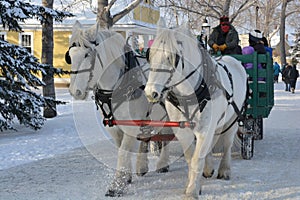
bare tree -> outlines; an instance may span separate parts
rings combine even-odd
[[[140,4],[143,0],[135,0],[133,1],[122,10],[113,16],[112,16],[110,11],[112,7],[117,1],[118,0],[111,0],[109,3],[108,0],[98,0],[97,17],[98,22],[102,28],[103,27],[109,28],[119,20],[131,11]]]
[[[211,24],[213,22],[218,23],[220,17],[224,15],[230,16],[231,22],[236,21],[240,13],[245,11],[255,4],[255,2],[250,0],[197,0],[193,1],[185,0],[155,0],[160,7],[165,8],[166,12],[168,12],[168,15],[173,16],[174,14],[182,16],[188,16],[188,20],[192,29],[199,29],[205,18],[209,20]],[[176,12],[173,11],[176,10]]]
[[[280,59],[282,64],[286,64],[286,51],[285,47],[286,41],[286,19],[287,17],[296,13],[299,13],[299,6],[297,10],[297,4],[293,4],[292,8],[287,11],[288,4],[292,2],[296,2],[293,0],[283,0],[281,8],[281,13],[280,20],[281,18],[280,29]],[[295,8],[296,6],[296,10]]]
[[[174,12],[179,18],[183,18],[183,16],[188,16],[192,28],[199,28],[205,17],[209,18],[211,22],[217,23],[220,16],[225,15],[229,16],[231,20],[238,29],[243,30],[249,31],[252,29],[259,28],[264,32],[266,36],[271,37],[279,30],[280,20],[280,5],[282,4],[282,0],[197,0],[193,1],[185,0],[156,0],[156,3],[167,11],[169,16],[172,16],[172,20],[174,21]],[[289,3],[291,4],[288,12],[300,12],[299,5],[296,0],[293,0],[294,4]],[[255,12],[258,7],[258,13],[257,18],[258,26],[256,26],[256,17]]]

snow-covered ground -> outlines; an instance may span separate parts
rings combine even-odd
[[[118,198],[108,198],[104,196],[107,186],[113,178],[116,156],[116,150],[113,145],[108,134],[104,132],[100,122],[99,116],[92,101],[85,101],[73,102],[66,88],[58,88],[57,93],[58,99],[69,101],[67,105],[58,106],[58,117],[48,120],[43,128],[36,132],[18,125],[18,132],[7,131],[0,134],[0,200],[28,200],[52,199],[91,200],[114,199]],[[281,82],[275,85],[275,105],[269,117],[264,120],[264,139],[260,141],[255,141],[255,148],[254,157],[250,160],[242,160],[238,154],[233,155],[231,180],[227,181],[216,179],[216,174],[210,179],[204,179],[203,183],[201,199],[260,199],[300,199],[300,158],[299,154],[300,134],[300,89],[294,94],[284,91],[284,86]],[[152,172],[143,177],[134,176],[133,183],[128,186],[126,194],[118,199],[123,200],[142,199],[146,200],[163,199],[182,199],[187,173],[187,167],[183,158],[178,157],[182,154],[178,149],[177,142],[173,142],[171,149],[173,149],[172,160],[169,173],[159,174]],[[152,156],[151,161],[152,168],[154,168],[156,157]],[[216,167],[220,158],[216,156]],[[300,84],[298,80],[298,89]]]

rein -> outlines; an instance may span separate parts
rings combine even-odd
[[[104,116],[103,123],[106,119],[110,121],[114,119],[113,111],[120,107],[124,101],[132,100],[139,98],[143,91],[145,86],[140,84],[138,78],[139,75],[146,77],[145,72],[141,68],[138,72],[132,69],[137,67],[137,66],[141,67],[136,57],[132,51],[125,51],[125,66],[124,70],[121,70],[120,77],[124,76],[122,80],[116,88],[112,90],[104,90],[98,87],[94,87],[95,101],[98,110],[99,106]],[[113,98],[119,100],[113,105],[112,100]],[[136,89],[135,85],[142,85]],[[125,50],[129,46],[124,46]]]
[[[77,70],[68,72],[71,74],[78,74],[82,73],[89,72],[92,74],[93,71],[95,67],[95,63],[96,61],[95,57],[94,57],[91,62],[91,67],[87,69]],[[95,53],[93,54],[96,54],[99,60],[100,60],[100,57],[99,57],[97,52],[95,52],[97,50],[94,50]],[[93,75],[89,75],[92,76],[93,78]],[[90,81],[89,79],[89,81],[88,84]]]
[[[214,85],[216,68],[211,69],[207,67],[209,61],[206,59],[205,52],[208,53],[205,50],[199,47],[200,52],[202,57],[202,61],[196,68],[180,81],[170,86],[163,89],[162,93],[166,92],[168,93],[166,98],[185,116],[187,120],[192,121],[198,111],[202,112],[207,103],[211,98],[210,93],[214,91],[215,89]],[[202,75],[202,79],[197,85],[195,89],[196,100],[193,94],[186,96],[181,96],[174,93],[172,89],[187,80],[193,75],[197,72],[202,65],[204,66],[204,71]],[[172,68],[172,70],[162,69],[156,69],[150,68],[151,71],[158,72],[166,72],[171,73],[170,77],[166,84],[171,81],[172,75],[175,71],[175,68]],[[196,105],[200,105],[190,114],[188,110],[188,106],[192,105]],[[182,61],[182,66],[184,66],[184,61],[183,57],[179,57]],[[183,106],[183,109],[180,108],[180,105]]]
[[[221,89],[224,93],[228,102],[233,108],[236,114],[237,114],[237,118],[223,131],[219,135],[223,134],[233,126],[236,121],[243,121],[244,117],[243,115],[244,107],[240,110],[236,104],[232,99],[233,95],[228,92],[217,78],[216,75],[217,67],[219,66],[223,68],[227,74],[229,79],[232,90],[233,90],[233,83],[232,76],[226,66],[219,63],[215,65],[210,61],[208,60],[209,56],[207,52],[199,46],[202,58],[202,62],[191,72],[183,79],[176,83],[163,89],[163,92],[168,92],[167,97],[168,101],[174,105],[186,118],[188,121],[192,121],[198,111],[202,112],[208,101],[211,100],[211,95],[217,88]],[[195,90],[197,101],[193,100],[194,99],[193,95],[184,96],[180,96],[174,93],[172,89],[180,84],[185,81],[193,75],[203,65],[204,72],[202,76],[202,80],[199,85]],[[151,71],[156,72],[162,72],[171,74],[166,84],[170,82],[176,67],[170,70],[166,69],[156,69],[150,68]],[[188,106],[197,104],[199,105],[191,114],[189,113]],[[181,58],[182,62],[184,62],[182,56]],[[184,106],[182,110],[180,106]],[[214,65],[216,67],[210,67]]]

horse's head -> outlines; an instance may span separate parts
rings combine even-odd
[[[82,29],[82,26],[77,20],[73,27],[72,34],[70,41],[70,45],[65,57],[67,63],[71,65],[70,84],[69,89],[70,94],[76,99],[80,99],[81,100],[87,97],[88,90],[93,79],[92,74],[94,70],[95,60],[94,56],[95,52],[96,40],[95,41],[97,29],[94,27],[89,30]],[[92,35],[92,29],[95,29]]]
[[[123,48],[125,44],[124,39],[118,34],[112,31],[104,30],[99,31],[98,25],[93,26],[86,30],[82,29],[81,24],[77,21],[73,27],[72,34],[70,41],[70,46],[65,58],[67,63],[71,64],[70,84],[69,89],[70,94],[76,99],[82,100],[86,98],[89,90],[94,88],[105,71],[107,71],[107,68],[113,64],[118,63],[118,68],[124,65],[124,60],[123,56],[124,52]],[[119,76],[117,74],[113,76]]]
[[[148,80],[146,85],[145,92],[147,97],[150,102],[156,102],[160,100],[165,90],[175,85],[183,79],[185,75],[183,71],[185,67],[189,67],[191,58],[191,52],[188,51],[187,45],[191,39],[189,34],[185,29],[181,27],[173,29],[167,29],[159,25],[165,25],[160,20],[158,24],[159,27],[157,33],[156,37],[151,47],[149,55],[150,69]],[[196,60],[200,60],[197,57]]]

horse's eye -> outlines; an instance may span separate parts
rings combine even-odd
[[[86,53],[85,56],[86,59],[89,55],[89,53]]]

